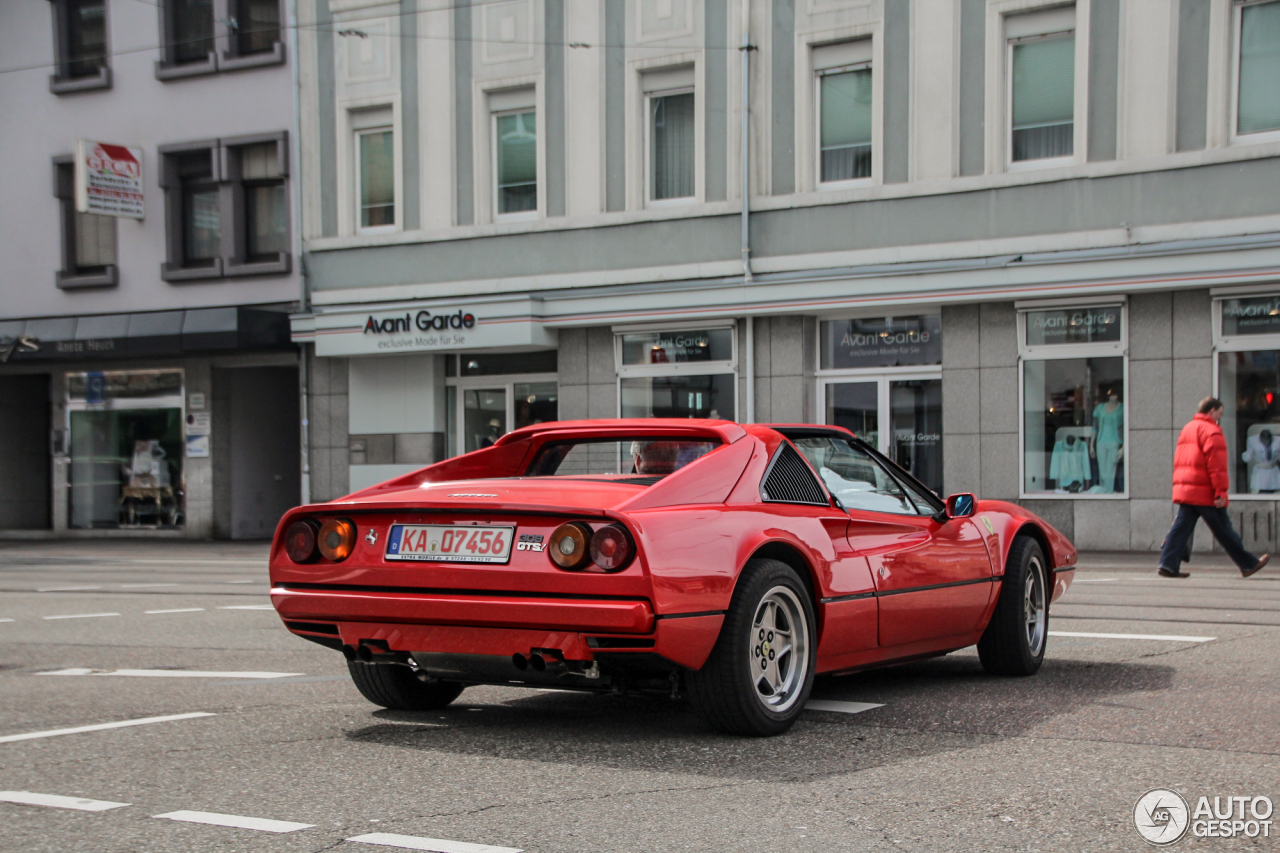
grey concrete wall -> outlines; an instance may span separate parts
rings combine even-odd
[[[307,347],[309,386],[307,425],[309,452],[311,502],[327,501],[349,493],[348,402],[348,360],[344,358],[316,358],[312,347]]]
[[[883,172],[883,183],[900,183],[909,180],[910,91],[911,48],[910,19],[911,4],[902,0],[885,2],[883,27],[884,39]]]
[[[961,4],[960,17],[959,122],[959,170],[961,175],[983,174],[985,159],[985,140],[984,121],[985,99],[985,50],[986,0],[959,0]]]
[[[1204,149],[1206,143],[1210,32],[1209,21],[1210,0],[1181,0],[1179,7],[1176,104],[1176,149],[1180,151]]]
[[[794,42],[796,16],[794,0],[774,0],[772,7],[771,53],[772,59],[770,74],[771,86],[771,99],[770,103],[772,154],[771,168],[772,192],[776,195],[791,194],[795,189],[795,157]]]
[[[1115,160],[1117,145],[1117,106],[1118,92],[1120,0],[1090,0],[1088,124],[1088,161]]]
[[[1273,195],[1255,191],[1273,182],[1279,157],[1164,171],[1070,180],[951,194],[888,199],[754,212],[751,219],[753,256],[761,257],[1060,233],[1275,214]],[[314,290],[528,276],[530,257],[539,259],[539,273],[550,274],[650,267],[656,257],[669,265],[737,259],[740,221],[736,214],[627,224],[605,228],[581,228],[310,253],[308,260],[309,279]]]
[[[559,335],[558,369],[559,377],[559,419],[564,420],[617,417],[618,398],[613,334],[609,326],[560,330]]]
[[[50,379],[47,374],[0,376],[0,445],[0,530],[47,529],[51,526],[51,471],[49,449],[51,423],[50,396]]]
[[[815,318],[798,316],[756,317],[754,337],[755,359],[755,405],[757,422],[820,422],[824,415],[816,398],[815,378],[817,322]]]

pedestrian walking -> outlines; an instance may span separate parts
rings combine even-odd
[[[1213,535],[1247,578],[1261,570],[1269,560],[1269,553],[1258,557],[1249,552],[1234,529],[1227,513],[1229,483],[1226,442],[1219,424],[1224,410],[1223,402],[1208,396],[1199,405],[1197,415],[1181,430],[1175,451],[1173,481],[1173,502],[1179,506],[1177,516],[1164,541],[1158,571],[1160,577],[1185,578],[1190,574],[1180,570],[1182,562],[1189,560],[1191,544],[1197,519],[1203,518]]]

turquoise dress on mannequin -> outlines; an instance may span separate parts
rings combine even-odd
[[[1093,413],[1093,419],[1096,424],[1095,446],[1099,472],[1099,483],[1097,488],[1100,492],[1111,493],[1115,491],[1115,477],[1123,442],[1124,424],[1124,403],[1117,403],[1113,411],[1107,412],[1108,402],[1098,404]]]

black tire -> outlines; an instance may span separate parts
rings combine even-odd
[[[1048,626],[1049,575],[1045,558],[1040,545],[1030,537],[1020,536],[1015,539],[1010,551],[1000,594],[994,613],[977,646],[982,667],[990,674],[1005,676],[1027,676],[1035,674],[1042,664],[1047,644]]]
[[[701,670],[688,674],[689,696],[696,709],[715,727],[727,733],[751,736],[774,736],[788,731],[803,710],[813,685],[817,639],[813,606],[806,586],[790,566],[774,559],[755,559],[748,562],[739,579],[714,649]],[[769,637],[790,637],[790,644],[782,649],[771,648]],[[776,682],[783,688],[770,697],[762,685]],[[770,624],[778,634],[768,635]]]
[[[352,662],[348,662],[349,671],[356,687],[365,698],[374,704],[392,710],[418,711],[444,708],[458,698],[464,688],[462,683],[443,681],[426,682],[420,679],[414,670],[404,665],[377,663]]]

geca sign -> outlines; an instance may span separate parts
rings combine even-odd
[[[81,139],[77,141],[74,167],[76,208],[77,212],[144,219],[144,200],[142,166],[143,149]]]

